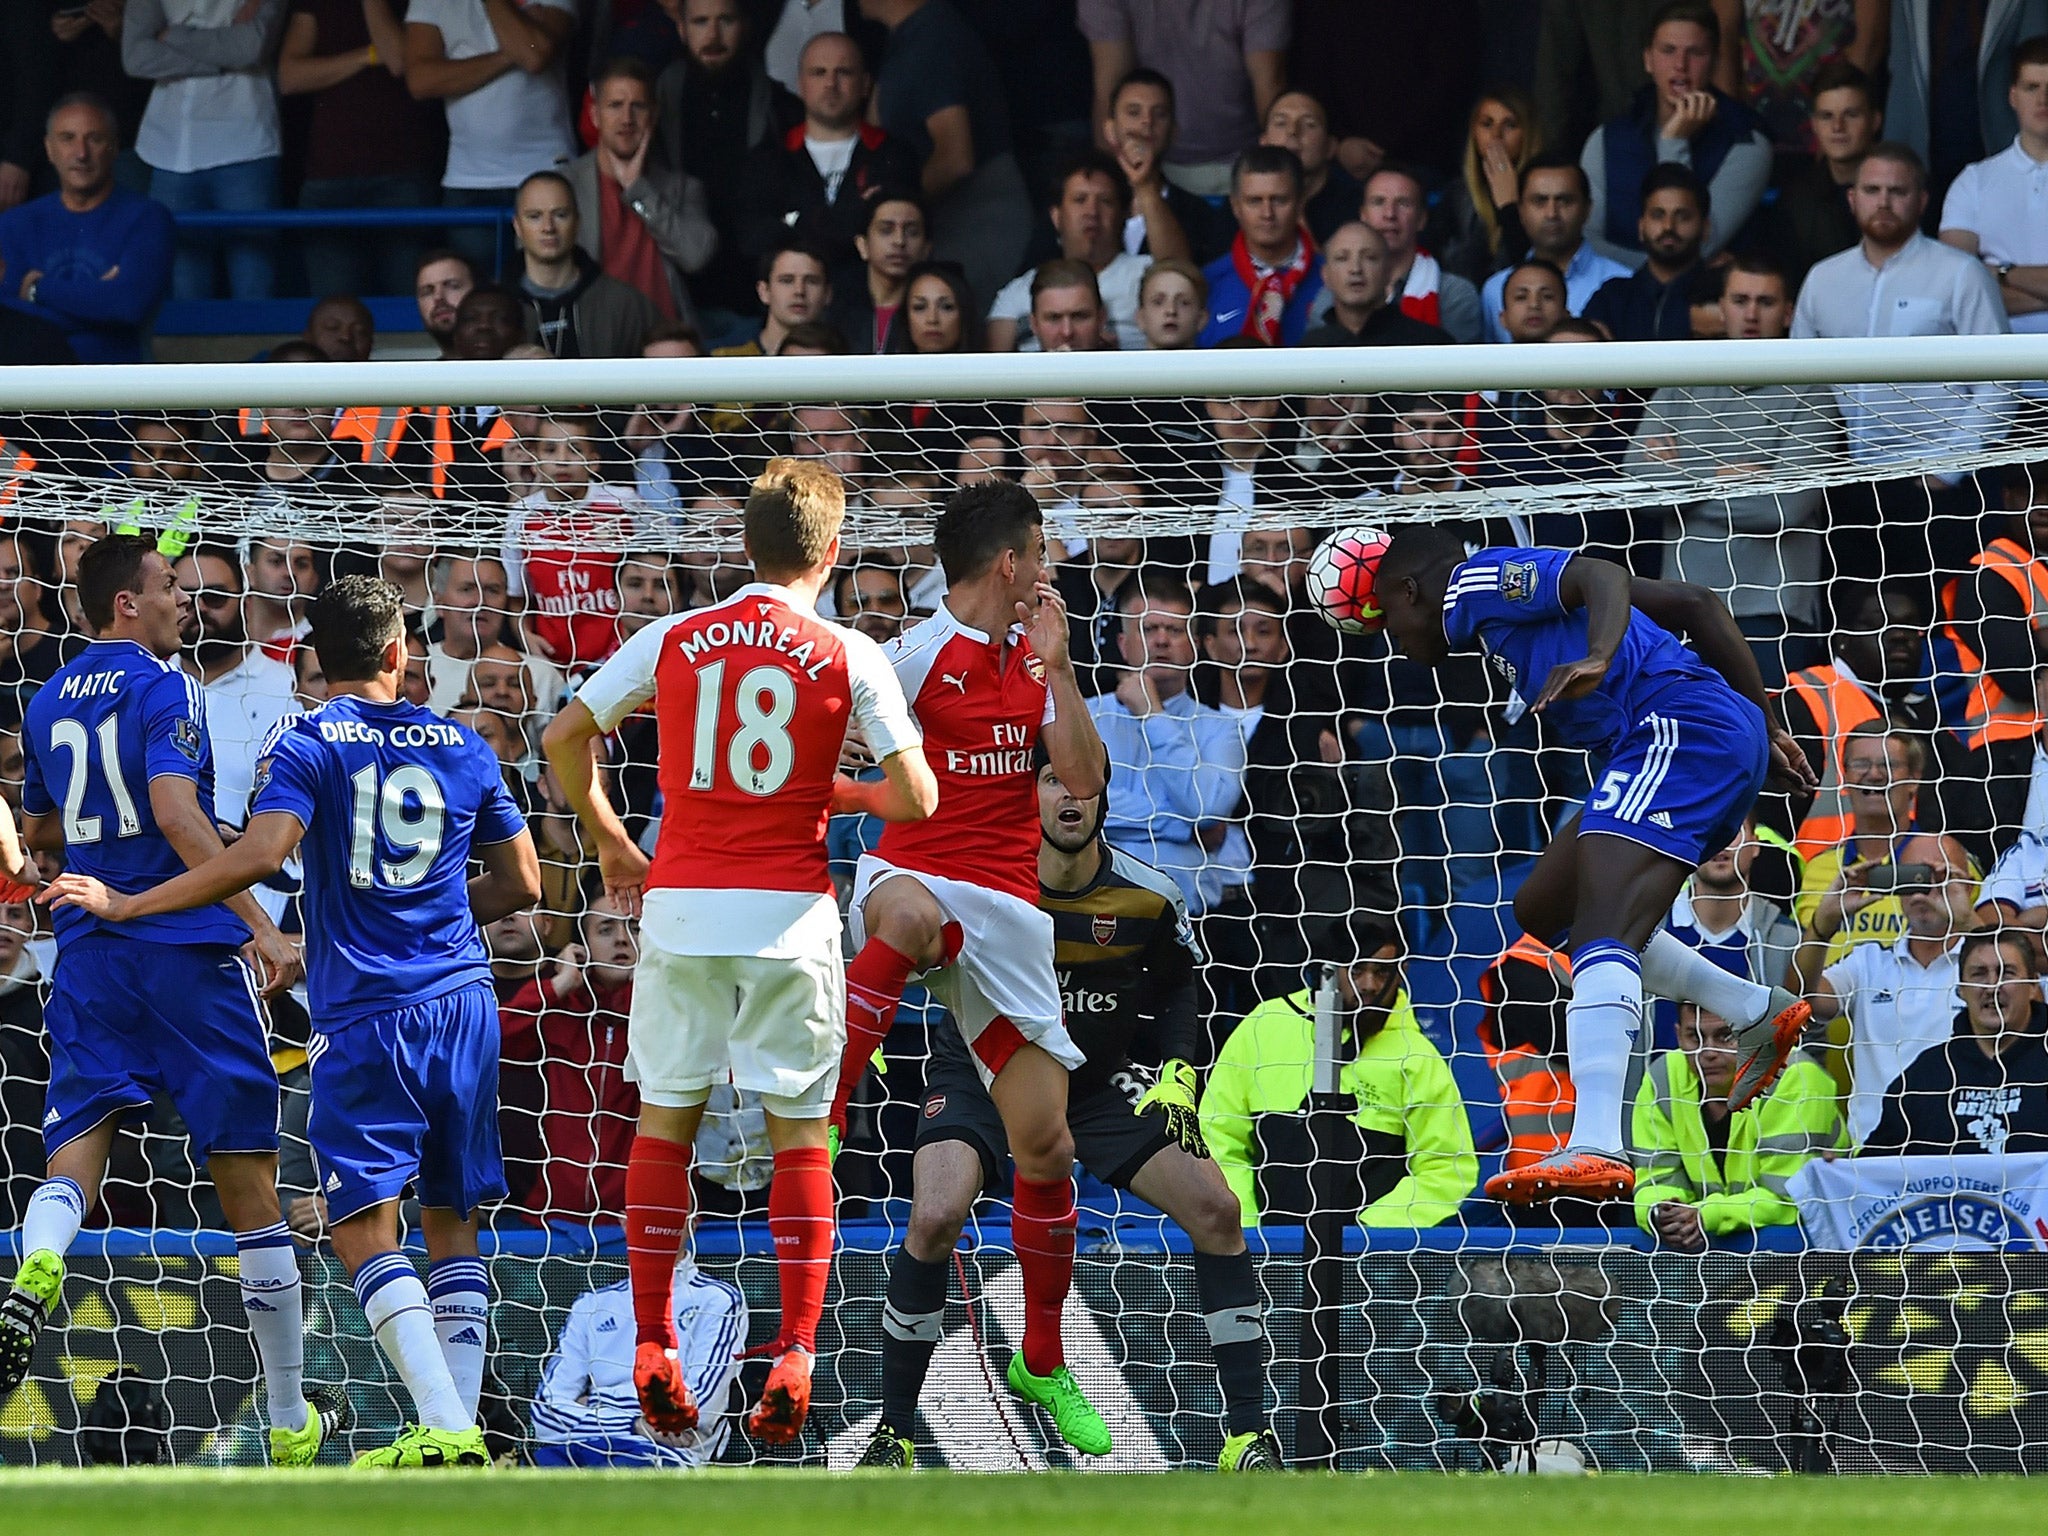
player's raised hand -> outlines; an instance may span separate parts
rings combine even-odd
[[[1770,731],[1770,764],[1767,780],[1768,787],[1792,793],[1815,793],[1818,788],[1818,780],[1809,762],[1793,736],[1783,728],[1773,725]]]
[[[1552,703],[1561,700],[1574,700],[1592,693],[1605,678],[1611,664],[1609,660],[1589,655],[1573,661],[1560,664],[1553,668],[1531,707],[1539,713]]]
[[[598,850],[600,870],[607,895],[628,918],[639,919],[642,908],[642,897],[650,866],[649,858],[628,840],[620,839],[600,839]]]
[[[1070,665],[1068,618],[1066,605],[1051,582],[1041,578],[1035,588],[1033,603],[1018,602],[1016,606],[1019,619],[1024,626],[1032,650],[1049,668],[1064,669]]]
[[[124,920],[129,898],[111,890],[96,878],[72,873],[63,873],[51,882],[37,897],[37,901],[53,910],[64,907],[73,907],[106,921],[119,922]]]

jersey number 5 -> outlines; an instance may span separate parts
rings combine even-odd
[[[54,722],[50,730],[51,745],[65,749],[71,762],[62,808],[65,842],[75,846],[99,843],[103,832],[103,817],[81,817],[87,786],[89,743],[84,723],[71,717]],[[101,767],[115,810],[120,838],[136,836],[141,824],[136,804],[124,780],[120,767],[119,716],[110,713],[103,718],[95,731]]]
[[[726,763],[732,783],[749,794],[766,798],[781,789],[793,771],[795,752],[788,728],[796,709],[795,684],[787,673],[774,666],[759,666],[740,678],[734,701],[738,725],[727,744]],[[709,792],[715,786],[717,737],[723,694],[724,660],[698,668],[690,789]]]
[[[351,886],[365,890],[378,883],[400,889],[416,886],[426,877],[442,848],[447,808],[442,788],[429,770],[414,764],[400,765],[379,783],[377,766],[371,763],[352,775],[353,803],[349,872]],[[376,859],[379,832],[392,850],[407,855],[395,861]]]

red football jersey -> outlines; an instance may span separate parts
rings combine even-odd
[[[514,514],[504,560],[528,606],[527,628],[546,645],[553,661],[565,670],[594,665],[609,656],[617,646],[619,545],[632,542],[637,524],[633,511],[612,491],[598,486],[578,505],[562,505],[531,496]]]
[[[889,824],[875,851],[879,858],[898,867],[966,881],[1037,902],[1037,856],[1040,832],[1032,754],[1042,727],[1054,717],[1044,663],[1032,652],[1019,625],[1011,629],[998,650],[984,633],[963,626],[942,603],[934,615],[907,630],[886,649],[919,730],[939,788],[938,810],[924,822]]]
[[[851,725],[879,759],[902,751],[920,739],[881,647],[860,633],[826,622],[780,587],[756,583],[715,606],[659,620],[638,632],[577,692],[607,732],[652,695],[657,713],[662,819],[647,887],[830,893],[825,836],[834,776]]]

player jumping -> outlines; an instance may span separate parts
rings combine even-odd
[[[1568,1054],[1577,1103],[1570,1140],[1563,1152],[1488,1180],[1487,1195],[1521,1205],[1567,1195],[1603,1200],[1629,1195],[1635,1178],[1623,1150],[1622,1096],[1646,992],[1699,1005],[1737,1025],[1738,1067],[1728,1104],[1738,1111],[1772,1083],[1810,1018],[1810,1007],[1785,990],[1737,977],[1659,928],[1687,876],[1735,837],[1765,781],[1811,789],[1814,776],[1789,733],[1769,721],[1762,679],[1747,643],[1721,601],[1696,585],[1637,579],[1615,564],[1548,548],[1489,548],[1472,555],[1449,528],[1424,525],[1399,532],[1380,560],[1375,585],[1388,634],[1408,657],[1432,667],[1476,644],[1510,685],[1509,722],[1531,708],[1545,715],[1564,740],[1604,763],[1586,807],[1541,855],[1515,898],[1515,916],[1530,937],[1571,948],[1573,994],[1567,1010]]]
[[[782,1311],[774,1365],[748,1428],[769,1444],[796,1440],[807,1416],[815,1349],[833,1247],[833,1193],[826,1125],[845,1035],[838,917],[824,837],[830,813],[862,812],[900,823],[929,816],[939,795],[895,675],[872,639],[818,619],[815,602],[838,564],[845,497],[839,477],[818,464],[776,458],[754,484],[744,511],[744,543],[758,579],[719,604],[647,625],[592,677],[545,731],[544,745],[567,799],[594,837],[608,894],[643,920],[625,1073],[639,1086],[642,1107],[626,1175],[626,1233],[638,1342],[634,1376],[644,1418],[655,1435],[682,1436],[698,1416],[678,1360],[670,1281],[689,1220],[691,1151],[711,1087],[726,1080],[762,1096],[774,1158],[768,1218],[778,1260]],[[651,867],[593,777],[601,737],[652,697],[658,713],[663,816]],[[857,782],[836,771],[850,732],[882,763],[882,782]]]
[[[889,1027],[909,979],[916,974],[951,1013],[1000,1115],[1015,1166],[1012,1232],[1025,1300],[1024,1338],[1006,1373],[1011,1390],[1048,1411],[1064,1441],[1090,1455],[1108,1454],[1110,1433],[1064,1363],[1060,1317],[1072,1281],[1075,1229],[1066,1075],[1086,1060],[1067,1032],[1053,965],[1053,920],[1036,908],[1038,824],[1033,751],[1041,739],[1057,776],[1080,799],[1102,793],[1106,757],[1069,659],[1066,609],[1046,577],[1043,520],[1032,494],[1012,481],[989,481],[955,491],[935,522],[933,542],[949,587],[938,612],[893,641],[888,653],[925,738],[942,797],[938,814],[920,824],[892,826],[856,868],[851,925],[865,943],[847,971],[848,1042],[831,1119],[843,1131],[848,1096]]]
[[[243,1301],[266,1387],[270,1458],[275,1465],[307,1465],[347,1415],[339,1398],[308,1404],[303,1389],[303,1308],[298,1262],[276,1195],[279,1089],[267,1048],[268,1019],[244,956],[264,971],[263,995],[276,995],[299,973],[295,953],[249,895],[171,915],[115,920],[76,909],[57,913],[58,962],[45,1015],[53,1060],[44,1126],[49,1172],[23,1214],[21,1267],[0,1309],[0,1397],[26,1376],[38,1335],[61,1296],[65,1254],[98,1197],[121,1118],[161,1094],[180,1112],[236,1236]],[[68,869],[121,890],[141,890],[221,853],[213,815],[213,760],[198,684],[175,667],[190,598],[150,539],[118,535],[97,540],[79,557],[78,595],[97,638],[46,682],[25,711],[23,808],[29,846],[63,853]]]
[[[337,579],[311,603],[311,638],[331,694],[321,709],[280,723],[258,757],[249,825],[233,847],[186,873],[130,896],[76,871],[58,878],[44,895],[64,921],[88,916],[127,924],[228,900],[274,874],[302,847],[312,1035],[309,1137],[330,1215],[332,1242],[379,1344],[412,1395],[419,1418],[390,1445],[358,1456],[357,1466],[408,1467],[488,1464],[476,1413],[485,1361],[488,1298],[476,1233],[476,1208],[506,1192],[497,1127],[498,1016],[479,925],[532,905],[540,896],[538,855],[491,750],[475,733],[398,698],[407,658],[400,589],[371,577]],[[426,1286],[399,1248],[398,1199],[415,1186],[430,1266]],[[154,977],[124,1007],[166,983]]]
[[[1054,921],[1057,971],[1070,1031],[1088,1059],[1070,1081],[1067,1119],[1078,1160],[1106,1183],[1132,1192],[1172,1217],[1193,1239],[1195,1278],[1222,1387],[1228,1435],[1218,1464],[1223,1471],[1279,1470],[1282,1456],[1264,1415],[1264,1332],[1261,1303],[1237,1201],[1204,1143],[1196,1111],[1193,1060],[1201,1046],[1197,969],[1205,960],[1173,879],[1108,844],[1100,835],[1107,793],[1079,800],[1061,784],[1042,743],[1034,754],[1042,839],[1038,853],[1039,905]],[[883,1412],[859,1465],[911,1467],[915,1408],[942,1329],[949,1261],[977,1195],[994,1184],[1006,1146],[1001,1118],[956,1033],[935,1030],[914,1163],[914,1199],[905,1241],[892,1260],[882,1346]],[[1161,1070],[1149,1089],[1127,1054],[1135,1035],[1149,1027],[1161,1051]]]

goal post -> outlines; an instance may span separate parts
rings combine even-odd
[[[1584,757],[1545,734],[1481,665],[1429,679],[1370,637],[1340,636],[1309,607],[1302,574],[1317,540],[1345,527],[1457,521],[1490,542],[1561,543],[1716,589],[1759,649],[1796,671],[1847,637],[1924,673],[1880,678],[1922,754],[1920,815],[1953,814],[1982,873],[2022,827],[2048,834],[2048,756],[2032,803],[2033,741],[1972,756],[1971,679],[1945,624],[1943,582],[2048,494],[2048,335],[1990,337],[1019,355],[213,364],[0,370],[0,656],[0,791],[18,803],[18,720],[42,662],[83,644],[74,562],[90,538],[118,528],[155,535],[201,603],[188,662],[205,684],[223,824],[244,819],[266,725],[324,695],[303,612],[318,585],[348,571],[384,574],[404,590],[415,635],[408,695],[483,734],[538,835],[546,895],[531,920],[492,926],[505,1044],[502,1128],[513,1195],[486,1218],[495,1335],[487,1403],[503,1445],[527,1454],[574,1416],[534,1411],[572,1304],[625,1275],[619,1219],[633,1104],[621,1069],[630,954],[613,946],[585,853],[537,749],[544,723],[623,635],[662,615],[729,597],[747,577],[737,521],[748,483],[771,456],[820,458],[848,481],[845,563],[825,595],[832,616],[886,638],[942,600],[930,523],[947,493],[980,475],[1015,475],[1038,495],[1091,709],[1131,716],[1148,756],[1116,763],[1105,833],[1167,874],[1194,914],[1205,1047],[1203,1124],[1253,1227],[1269,1343],[1267,1406],[1289,1447],[1329,1466],[1480,1470],[1578,1457],[1603,1470],[1782,1471],[1794,1430],[1845,1470],[2035,1470],[2048,1463],[2048,1358],[2022,1299],[2048,1282],[2041,1252],[1926,1255],[1807,1249],[1788,1210],[1697,1255],[1660,1243],[1633,1215],[1516,1221],[1478,1194],[1484,1175],[1564,1122],[1562,994],[1554,965],[1511,954],[1517,884],[1590,788]],[[107,1193],[115,1230],[82,1258],[27,1386],[0,1407],[0,1462],[75,1462],[100,1385],[125,1363],[163,1387],[177,1459],[235,1464],[262,1457],[232,1254],[174,1124],[159,1115],[121,1142]],[[1188,1236],[1095,1165],[1085,1171],[1069,1357],[1115,1433],[1120,1471],[1215,1465],[1221,1408]],[[813,1429],[799,1452],[769,1453],[731,1421],[721,1460],[848,1465],[877,1414],[887,1255],[904,1235],[936,1005],[914,990],[856,1103]],[[932,1460],[992,1469],[1066,1464],[1065,1452],[1000,1386],[1024,1304],[999,1198],[970,1221],[918,1433]],[[279,1007],[273,1049],[287,1103],[283,1193],[305,1235],[312,1377],[350,1385],[367,1444],[405,1412],[319,1230],[303,1127],[309,1022],[301,1001]],[[697,1149],[699,1264],[743,1293],[755,1342],[773,1335],[776,1299],[763,1193],[770,1165],[759,1105],[724,1094]],[[47,989],[55,948],[39,916],[1,909],[0,998],[0,1249],[40,1171],[40,1037],[21,997]],[[1377,920],[1406,947],[1402,1005],[1340,1025],[1329,970]],[[662,808],[652,718],[629,718],[607,744],[610,786],[634,836],[651,846]],[[1801,868],[1796,820],[1760,856],[1751,887],[1793,931],[1842,829]],[[1780,962],[1784,929],[1759,922],[1728,963]],[[830,835],[843,896],[863,830],[840,819]],[[1645,1055],[1676,1045],[1674,1013],[1645,1015]],[[1126,917],[1105,912],[1091,943],[1113,949]],[[1842,1039],[1815,1059],[1852,1085]],[[1384,1091],[1412,1096],[1365,1117],[1349,1108]],[[261,899],[293,911],[289,876]]]

